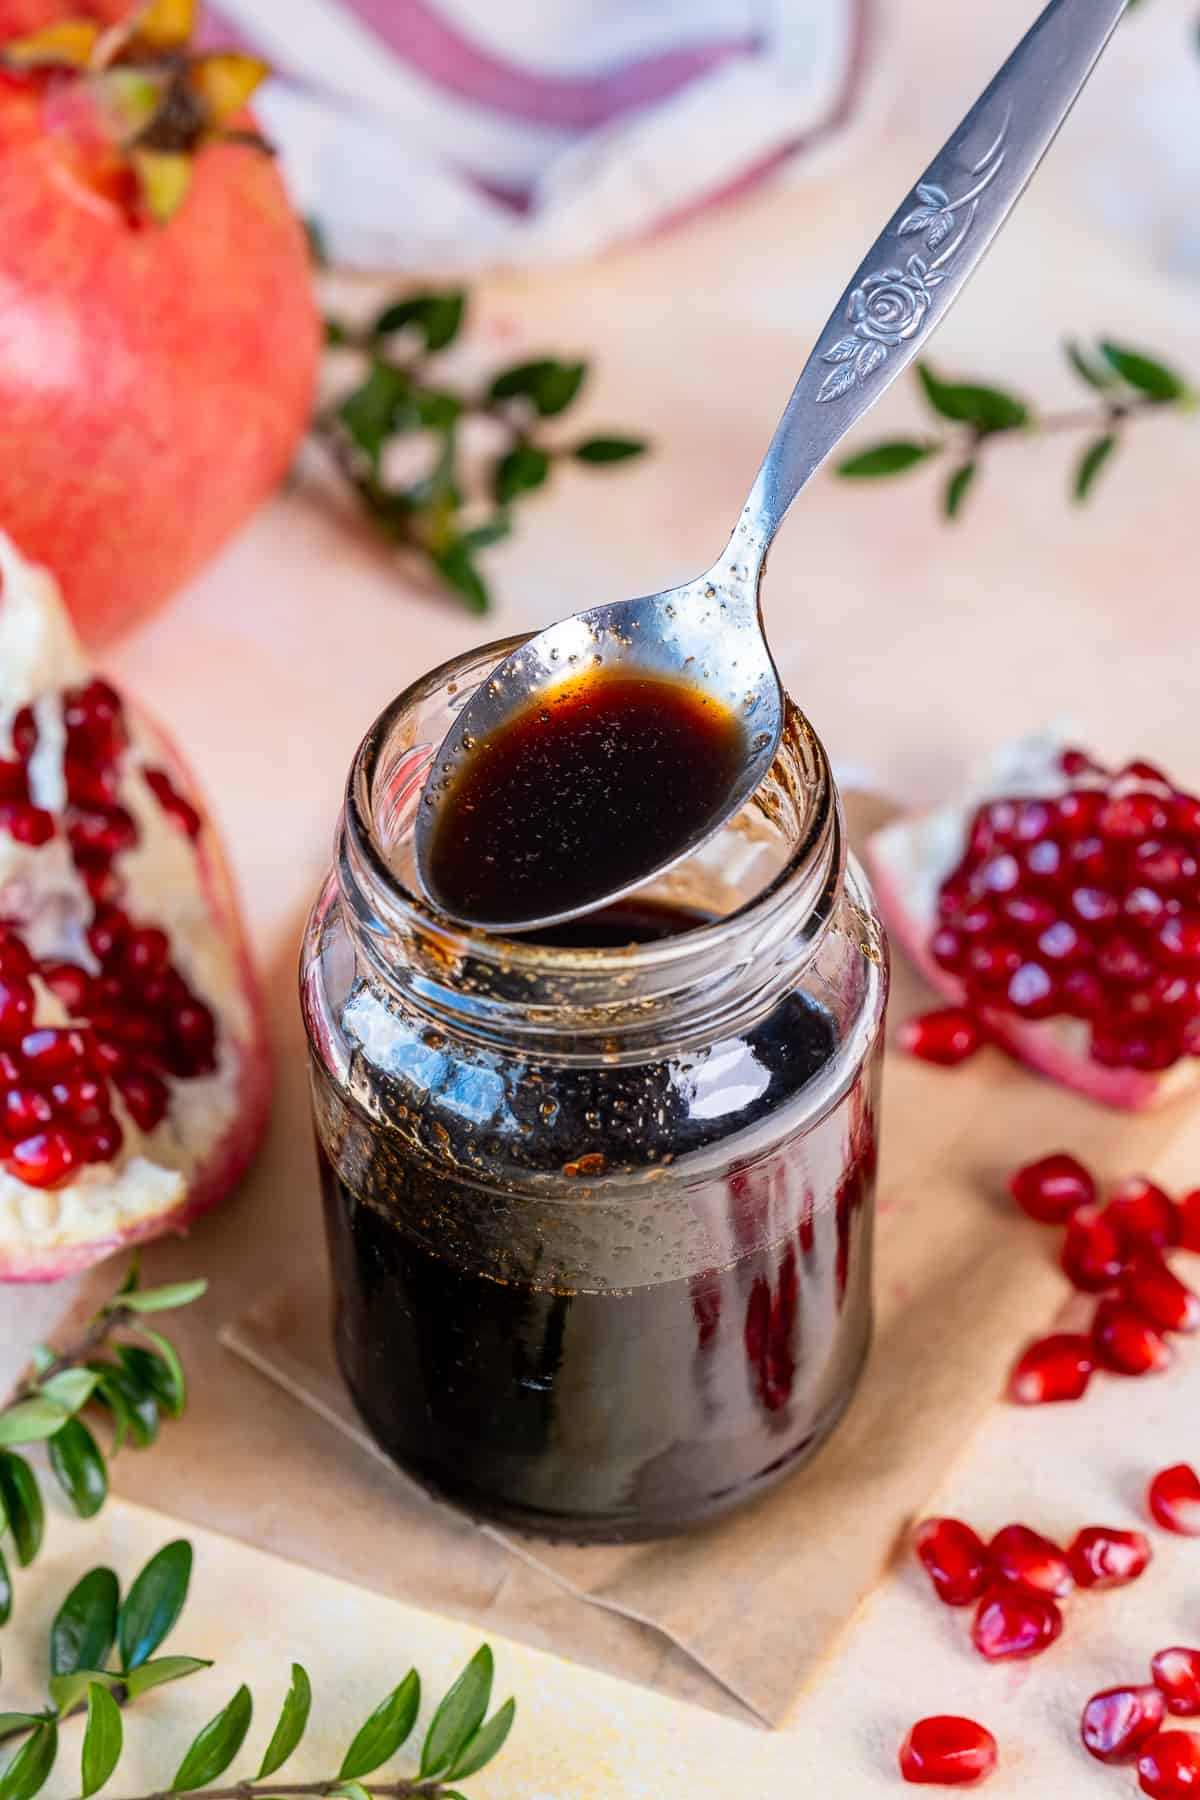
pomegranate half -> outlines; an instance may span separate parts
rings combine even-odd
[[[26,562],[0,533],[0,1281],[49,1281],[81,1270],[124,1246],[179,1229],[221,1200],[249,1163],[263,1133],[271,1094],[269,1060],[256,981],[221,852],[186,769],[160,729],[90,670],[49,572]]]
[[[978,1022],[982,1035],[1050,1078],[1117,1108],[1143,1110],[1195,1085],[1200,1067],[1200,803],[1144,761],[1111,772],[1049,734],[1006,746],[978,784],[946,808],[901,820],[874,835],[866,851],[883,915],[894,934],[938,991]]]

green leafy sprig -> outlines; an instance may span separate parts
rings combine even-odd
[[[1039,413],[1018,395],[988,385],[944,381],[925,363],[916,365],[924,400],[935,416],[957,428],[932,437],[888,440],[852,455],[837,466],[839,476],[858,480],[891,477],[936,459],[949,466],[941,490],[942,511],[949,520],[959,516],[986,453],[998,440],[1024,434],[1070,433],[1084,437],[1072,471],[1070,492],[1077,503],[1085,501],[1122,442],[1128,424],[1150,412],[1170,408],[1180,412],[1196,410],[1198,395],[1181,376],[1156,357],[1103,340],[1091,352],[1069,342],[1064,351],[1073,373],[1095,396],[1091,407]]]
[[[382,538],[416,553],[473,612],[486,611],[490,596],[478,562],[479,552],[510,534],[516,502],[545,485],[555,465],[565,460],[593,467],[626,461],[645,452],[645,441],[630,436],[592,435],[564,443],[547,439],[542,427],[568,410],[577,399],[589,371],[586,362],[545,357],[504,368],[481,387],[458,386],[442,378],[432,361],[459,339],[467,317],[467,294],[456,289],[416,293],[386,305],[364,329],[335,318],[325,320],[328,346],[355,353],[356,383],[319,411],[311,428]],[[432,435],[432,455],[420,478],[403,483],[389,475],[388,454],[398,439],[418,431]],[[499,431],[502,446],[480,469],[468,468],[462,449],[464,426],[484,417]]]
[[[31,1370],[0,1411],[0,1626],[11,1616],[13,1590],[5,1546],[10,1545],[20,1566],[27,1566],[37,1555],[44,1537],[45,1509],[37,1472],[17,1448],[44,1441],[51,1471],[76,1512],[86,1519],[99,1511],[108,1493],[108,1460],[127,1441],[142,1449],[156,1441],[162,1416],[180,1418],[186,1402],[185,1378],[178,1353],[168,1338],[149,1323],[150,1316],[189,1304],[204,1294],[206,1283],[199,1280],[150,1289],[141,1288],[136,1257],[116,1295],[100,1309],[75,1343],[60,1351],[40,1345],[33,1352]],[[106,1453],[81,1414],[91,1405],[108,1411],[113,1436]],[[128,1333],[139,1341],[116,1341]]]
[[[292,1666],[290,1687],[253,1777],[217,1787],[241,1753],[253,1721],[253,1696],[244,1684],[188,1745],[170,1783],[144,1800],[175,1800],[199,1792],[208,1800],[279,1800],[292,1796],[332,1796],[348,1800],[466,1800],[457,1785],[482,1770],[503,1748],[516,1712],[511,1698],[489,1715],[494,1675],[493,1653],[486,1644],[479,1649],[435,1709],[413,1774],[363,1784],[392,1760],[411,1737],[421,1706],[421,1682],[411,1668],[356,1731],[334,1776],[301,1783],[278,1779],[279,1772],[302,1744],[314,1700],[309,1675],[299,1663]],[[0,1800],[33,1800],[53,1771],[60,1749],[60,1726],[76,1713],[87,1712],[80,1752],[80,1796],[86,1800],[106,1786],[116,1771],[124,1748],[123,1708],[150,1691],[212,1667],[206,1659],[154,1655],[184,1609],[192,1568],[191,1545],[182,1539],[165,1545],[140,1573],[122,1601],[116,1574],[105,1567],[90,1570],[63,1601],[50,1632],[48,1705],[40,1712],[0,1714],[0,1737],[24,1739],[0,1775]]]

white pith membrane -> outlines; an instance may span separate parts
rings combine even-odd
[[[59,1187],[35,1187],[0,1165],[0,1278],[46,1279],[82,1263],[79,1250],[150,1235],[147,1227],[186,1208],[192,1179],[235,1127],[246,1097],[246,1056],[261,1056],[240,943],[221,908],[219,859],[206,822],[193,841],[146,784],[145,769],[166,769],[177,791],[188,796],[188,782],[168,744],[123,700],[128,743],[118,762],[118,802],[136,821],[138,841],[111,861],[121,891],[115,900],[135,926],[156,926],[168,935],[170,962],[216,1021],[216,1065],[211,1073],[182,1077],[157,1069],[170,1095],[165,1116],[148,1133],[139,1128],[110,1081],[110,1106],[124,1137],[113,1161],[84,1164]],[[0,920],[12,925],[39,963],[51,958],[77,964],[94,976],[101,968],[86,939],[95,904],[74,862],[60,816],[66,803],[62,690],[85,684],[93,675],[49,573],[24,561],[0,532],[0,758],[11,759],[13,722],[24,707],[32,707],[39,740],[27,766],[30,802],[56,814],[56,833],[44,845],[21,844],[0,822]],[[88,1024],[86,1015],[71,1019],[57,997],[34,975],[36,1010],[32,1027]]]
[[[1032,1021],[999,1007],[973,1004],[957,977],[934,961],[929,942],[937,926],[939,889],[963,857],[971,821],[980,804],[1005,797],[1056,798],[1076,784],[1062,772],[1060,759],[1065,748],[1086,741],[1086,734],[1060,726],[1001,746],[973,772],[962,794],[946,806],[905,817],[875,833],[865,852],[886,924],[937,991],[954,1004],[962,1003],[984,1024],[991,1039],[1040,1072],[1108,1104],[1134,1111],[1156,1106],[1196,1086],[1200,1078],[1200,1058],[1186,1055],[1161,1072],[1103,1066],[1090,1055],[1091,1026],[1086,1020],[1062,1014]]]

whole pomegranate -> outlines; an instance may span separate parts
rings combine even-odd
[[[0,0],[0,522],[30,556],[54,570],[79,629],[91,643],[108,638],[156,606],[198,569],[280,481],[309,418],[319,338],[306,242],[273,159],[257,141],[243,101],[265,71],[249,56],[191,54],[192,0],[155,0],[140,9],[118,0]]]
[[[43,1281],[80,1270],[124,1245],[178,1229],[220,1200],[244,1169],[261,1138],[269,1102],[270,1074],[257,987],[220,850],[181,760],[159,730],[90,669],[48,572],[27,564],[0,533],[0,1281]]]

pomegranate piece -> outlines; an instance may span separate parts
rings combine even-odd
[[[1200,1650],[1182,1647],[1172,1647],[1156,1652],[1151,1665],[1154,1680],[1164,1697],[1167,1711],[1176,1716],[1200,1716]]]
[[[867,854],[886,922],[949,1005],[975,1017],[981,1035],[1049,1076],[1111,1105],[1141,1110],[1199,1078],[1200,1042],[1200,906],[1197,902],[1200,801],[1173,788],[1165,777],[1136,774],[1155,765],[1139,758],[1114,771],[1101,769],[1082,751],[1065,754],[1044,739],[1007,746],[977,794],[940,812],[902,821],[875,835]]]
[[[1009,1178],[1009,1190],[1019,1207],[1033,1219],[1046,1224],[1064,1224],[1080,1205],[1095,1203],[1097,1196],[1096,1183],[1088,1170],[1074,1157],[1062,1152],[1049,1155],[1016,1170]]]
[[[928,1573],[939,1599],[950,1606],[963,1606],[979,1598],[988,1579],[987,1555],[982,1541],[970,1526],[955,1518],[932,1518],[922,1522],[915,1532],[914,1547],[918,1558]]]
[[[1140,1313],[1161,1330],[1191,1333],[1200,1328],[1200,1297],[1176,1276],[1158,1256],[1147,1254],[1133,1259],[1126,1268],[1122,1281],[1122,1291],[1125,1299]]]
[[[1054,1600],[1045,1595],[1012,1585],[993,1592],[981,1601],[973,1623],[972,1638],[978,1653],[990,1660],[1028,1658],[1040,1654],[1057,1640],[1062,1630],[1062,1614]]]
[[[1065,1597],[1075,1586],[1073,1574],[1066,1554],[1058,1545],[1024,1525],[1012,1524],[1001,1529],[987,1545],[987,1557],[995,1574],[1005,1581],[1057,1598]]]
[[[1067,1555],[1075,1581],[1082,1588],[1107,1588],[1125,1584],[1138,1578],[1151,1560],[1151,1547],[1143,1532],[1103,1527],[1086,1527],[1079,1532],[1068,1549]]]
[[[1088,1205],[1078,1208],[1068,1221],[1061,1254],[1061,1265],[1068,1278],[1077,1289],[1086,1292],[1100,1292],[1115,1286],[1123,1274],[1126,1258],[1125,1244],[1107,1211],[1097,1206]]]
[[[1083,1396],[1095,1366],[1095,1352],[1091,1339],[1076,1334],[1053,1334],[1029,1345],[1015,1364],[1008,1382],[1008,1397],[1016,1403],[1026,1405],[1074,1401]]]
[[[983,1781],[997,1766],[997,1745],[993,1734],[975,1721],[961,1716],[940,1715],[919,1720],[908,1732],[899,1752],[899,1767],[904,1780],[913,1784],[963,1786]]]
[[[1131,1762],[1162,1727],[1166,1713],[1164,1697],[1155,1685],[1117,1687],[1094,1694],[1084,1708],[1081,1721],[1081,1739],[1092,1756],[1105,1763]]]
[[[982,1040],[975,1020],[967,1013],[959,1009],[952,1008],[925,1014],[907,1021],[900,1027],[899,1042],[902,1049],[918,1058],[945,1066],[954,1066],[970,1058],[979,1048]]]
[[[1158,1330],[1129,1305],[1117,1300],[1106,1299],[1099,1302],[1093,1324],[1093,1339],[1099,1361],[1115,1372],[1135,1376],[1164,1371],[1172,1360],[1172,1352]]]
[[[1125,1178],[1114,1191],[1107,1210],[1110,1221],[1128,1246],[1139,1249],[1162,1250],[1177,1242],[1179,1226],[1176,1210],[1170,1198],[1161,1187],[1140,1176]]]
[[[1160,1471],[1153,1479],[1148,1490],[1148,1506],[1153,1519],[1165,1529],[1179,1535],[1200,1536],[1200,1478],[1191,1464],[1181,1463]]]
[[[1160,1731],[1147,1743],[1138,1758],[1139,1783],[1143,1792],[1154,1800],[1187,1800],[1200,1792],[1200,1736],[1188,1731]]]
[[[253,1153],[265,1122],[269,1074],[256,985],[218,846],[188,794],[191,783],[161,733],[89,669],[45,572],[30,569],[0,533],[0,891],[6,911],[0,926],[0,1280],[50,1280],[85,1268],[123,1246],[176,1229],[222,1199]],[[171,808],[148,782],[147,769],[163,777]]]
[[[1200,1254],[1200,1188],[1190,1192],[1182,1197],[1177,1204],[1178,1243],[1180,1247],[1191,1252]]]

